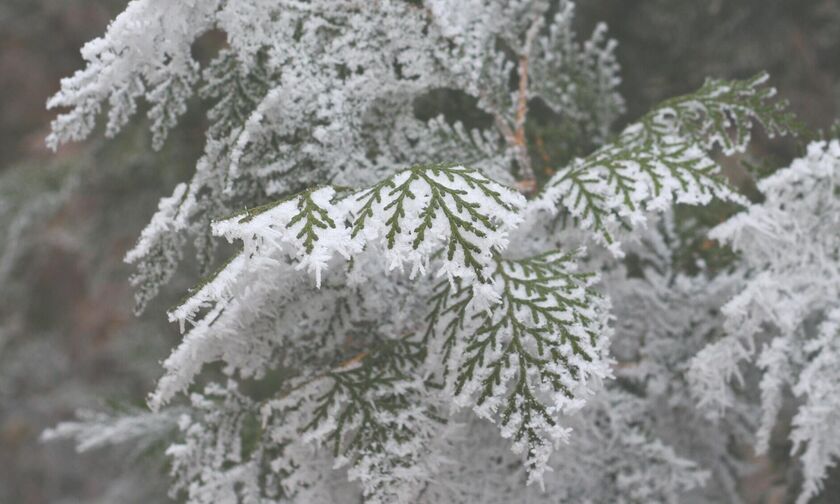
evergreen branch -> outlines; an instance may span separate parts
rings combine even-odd
[[[350,464],[351,479],[360,479],[365,495],[370,502],[390,502],[400,486],[419,487],[425,482],[421,464],[430,451],[429,443],[443,421],[426,399],[420,400],[425,389],[422,381],[413,378],[425,355],[425,345],[408,339],[382,341],[328,371],[290,389],[286,397],[270,401],[264,411],[308,412],[305,420],[298,423],[298,431],[306,442],[328,443],[340,465]],[[396,476],[407,468],[414,468],[413,475]]]
[[[409,406],[407,399],[394,385],[411,379],[407,366],[416,366],[422,361],[423,347],[408,340],[389,340],[376,345],[369,350],[357,354],[334,369],[325,373],[320,379],[329,382],[325,391],[317,398],[311,420],[300,429],[304,433],[313,431],[328,419],[335,421],[335,429],[325,438],[332,443],[335,456],[376,442],[382,442],[390,436],[388,427],[377,422],[378,412],[394,413]]]
[[[477,413],[498,422],[504,436],[513,438],[515,450],[527,452],[527,466],[533,478],[540,478],[554,441],[565,439],[567,432],[558,425],[558,414],[576,409],[587,392],[587,381],[608,376],[610,372],[605,350],[608,338],[606,316],[591,285],[594,276],[576,271],[575,256],[552,252],[521,260],[498,259],[493,279],[500,292],[500,302],[484,311],[469,310],[474,293],[457,282],[453,285],[440,284],[432,298],[426,337],[435,341],[438,352],[435,357],[445,356],[444,380],[452,369],[454,377],[449,383],[460,404],[470,404]]]
[[[430,256],[442,245],[446,250],[444,269],[451,276],[473,275],[484,283],[490,262],[491,252],[501,250],[505,244],[500,238],[518,222],[517,210],[525,203],[521,196],[487,178],[475,169],[454,165],[432,165],[413,167],[402,171],[353,197],[358,207],[351,222],[351,237],[358,237],[365,228],[370,235],[383,237],[385,246],[395,266],[408,259],[413,264],[412,275],[423,270]]]
[[[747,201],[732,190],[720,172],[720,168],[709,156],[708,151],[718,145],[728,154],[746,149],[753,120],[762,123],[769,134],[799,133],[801,129],[784,102],[772,102],[774,89],[762,87],[768,78],[765,73],[748,80],[727,82],[710,80],[697,92],[666,101],[623,131],[616,140],[600,148],[584,159],[578,159],[558,172],[548,183],[542,199],[557,203],[574,217],[580,226],[593,230],[601,242],[616,248],[614,232],[618,225],[632,225],[645,220],[647,212],[663,210],[673,203],[706,204],[714,197],[743,204]]]
[[[637,124],[622,133],[620,141],[626,144],[633,144],[648,147],[662,144],[664,139],[674,135],[686,138],[689,143],[708,149],[718,146],[728,155],[744,151],[749,143],[753,120],[761,124],[769,136],[790,134],[798,136],[805,133],[804,127],[789,108],[786,100],[772,101],[776,94],[775,88],[765,86],[770,77],[767,73],[762,72],[748,79],[727,81],[708,78],[703,86],[696,92],[667,100],[641,118]]]

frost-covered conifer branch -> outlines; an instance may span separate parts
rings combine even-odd
[[[560,425],[559,416],[583,407],[585,397],[597,388],[598,381],[610,376],[609,361],[606,357],[609,334],[606,306],[590,288],[592,275],[576,272],[576,256],[548,253],[540,256],[522,260],[499,260],[493,277],[497,303],[477,313],[469,308],[475,291],[452,283],[443,284],[432,299],[434,307],[429,317],[429,334],[442,341],[435,343],[445,367],[444,374],[458,404],[472,407],[479,416],[499,423],[504,438],[512,438],[515,452],[526,453],[531,479],[540,480],[555,442],[568,440],[569,431]]]
[[[569,0],[560,3],[546,33],[537,39],[529,63],[530,78],[529,82],[530,92],[558,114],[584,122],[586,134],[591,136],[595,146],[606,142],[611,133],[609,126],[625,111],[622,97],[614,91],[621,82],[618,62],[615,55],[616,41],[608,38],[606,25],[602,23],[597,25],[590,39],[579,45],[573,26],[575,15],[575,4]]]
[[[230,364],[247,362],[249,355],[227,347],[221,335],[238,333],[252,321],[258,322],[270,292],[281,285],[265,282],[269,276],[286,285],[284,296],[312,296],[312,284],[295,273],[303,268],[314,275],[314,293],[322,285],[321,275],[334,260],[352,259],[351,274],[367,266],[370,274],[385,275],[388,271],[410,266],[410,277],[425,273],[433,263],[439,275],[487,283],[495,263],[494,257],[507,246],[506,233],[520,221],[516,211],[524,206],[524,198],[516,192],[491,181],[475,170],[463,167],[439,165],[402,171],[369,189],[337,197],[335,189],[328,187],[306,191],[300,194],[216,223],[213,231],[231,240],[242,240],[244,250],[170,314],[170,320],[195,324],[181,345],[163,365],[170,370],[161,382],[152,402],[157,405],[167,402],[175,393],[185,388],[204,364],[224,356]],[[475,302],[486,306],[495,302],[495,295],[486,288],[477,290]],[[230,345],[251,348],[256,342],[240,342],[236,336]],[[385,260],[384,266],[376,263],[380,254]]]
[[[348,475],[351,480],[359,480],[367,502],[410,502],[425,482],[432,467],[426,467],[430,454],[430,442],[443,421],[428,400],[423,398],[425,386],[414,371],[422,362],[425,351],[422,344],[406,340],[392,340],[383,342],[343,363],[338,367],[295,389],[293,393],[269,404],[263,411],[281,410],[289,403],[311,410],[310,419],[300,427],[304,441],[327,445],[337,459],[336,466],[350,465]],[[300,400],[311,401],[310,405],[302,406]]]
[[[586,158],[575,160],[552,177],[541,199],[555,202],[575,219],[579,225],[593,231],[600,242],[618,251],[615,235],[621,226],[630,228],[644,222],[649,212],[663,210],[676,203],[705,205],[713,198],[745,204],[746,200],[731,189],[722,174],[720,167],[710,156],[710,150],[717,145],[729,154],[745,150],[754,121],[763,124],[769,135],[799,132],[797,123],[783,102],[770,102],[776,91],[762,86],[768,78],[763,74],[749,80],[727,82],[710,80],[696,93],[668,100],[625,129],[614,141],[602,147]]]
[[[170,43],[151,45],[137,43],[128,22],[115,23],[99,44],[101,54],[121,54],[116,58],[91,59],[87,69],[65,84],[53,104],[72,108],[57,124],[51,143],[87,136],[112,80],[109,75],[128,71],[128,60],[156,61],[176,53],[209,28],[225,32],[229,44],[202,70],[190,69],[202,96],[212,101],[205,151],[185,192],[172,196],[173,206],[161,212],[144,233],[144,238],[125,259],[137,266],[138,312],[171,277],[190,241],[195,243],[201,268],[206,271],[213,256],[214,241],[208,238],[209,223],[245,206],[256,206],[318,184],[366,186],[384,178],[397,166],[458,161],[476,166],[500,181],[510,179],[510,161],[528,154],[523,144],[525,114],[518,114],[511,97],[519,92],[508,84],[519,57],[529,59],[525,90],[516,101],[524,112],[528,98],[566,100],[558,112],[588,131],[605,131],[623,107],[615,89],[618,83],[613,44],[605,42],[603,28],[587,44],[578,44],[569,29],[574,9],[565,1],[553,24],[544,19],[550,2],[463,2],[429,1],[421,9],[410,2],[390,2],[372,9],[360,3],[319,0],[311,3],[254,1],[241,5],[221,1],[208,11],[211,20],[167,12],[171,19],[151,22],[150,37],[165,38],[178,22],[191,26]],[[460,126],[417,120],[414,103],[436,89],[460,90],[479,99],[478,106],[498,118],[495,128],[461,131]],[[133,80],[166,79],[176,67],[158,66],[154,78],[143,63],[131,68]],[[142,17],[157,8],[157,0],[136,0],[122,18]],[[128,118],[135,109],[111,100],[111,114]],[[593,100],[584,106],[571,106],[584,88]],[[500,43],[513,51],[514,59],[498,48]],[[504,139],[519,138],[515,149]],[[547,67],[540,62],[550,57],[553,62]],[[122,56],[126,45],[133,48]],[[460,16],[449,15],[456,8]]]
[[[147,446],[171,435],[173,430],[177,429],[177,418],[183,411],[175,408],[161,412],[150,412],[137,409],[123,410],[113,414],[91,411],[81,411],[77,413],[78,420],[60,423],[54,428],[44,431],[41,436],[42,441],[49,441],[57,439],[74,439],[79,453],[108,446],[133,442],[139,442],[138,451],[142,451]]]
[[[62,81],[62,90],[48,101],[48,107],[72,107],[71,111],[60,115],[52,124],[52,132],[46,141],[53,150],[66,141],[82,140],[91,133],[103,103],[107,101],[109,106],[106,134],[111,137],[122,128],[136,111],[138,98],[144,97],[151,106],[148,113],[152,123],[153,143],[156,148],[161,147],[169,130],[186,110],[186,102],[198,77],[198,63],[191,57],[190,46],[196,38],[213,27],[215,17],[221,1],[190,1],[173,4],[156,0],[131,1],[124,12],[113,21],[104,37],[93,40],[84,46],[81,53],[88,66]]]
[[[777,90],[766,85],[769,79],[768,73],[760,73],[749,79],[728,81],[709,78],[700,89],[694,93],[664,101],[655,109],[644,116],[637,124],[625,130],[626,141],[647,146],[665,143],[663,139],[673,136],[687,137],[689,142],[707,150],[718,146],[726,155],[744,152],[751,140],[751,131],[754,123],[760,124],[768,136],[803,133],[803,128],[784,100],[774,100]]]
[[[805,447],[802,456],[805,483],[797,502],[805,503],[819,492],[821,482],[840,451],[834,438],[826,429],[837,428],[838,417],[830,412],[840,411],[840,395],[823,381],[830,375],[829,366],[838,366],[836,319],[840,257],[837,179],[840,168],[840,141],[811,143],[806,156],[758,183],[766,199],[714,229],[711,235],[732,245],[749,269],[750,277],[744,289],[732,298],[723,309],[726,320],[727,335],[702,349],[693,360],[689,375],[696,396],[712,417],[735,405],[730,383],[742,381],[743,365],[754,360],[763,373],[760,385],[763,411],[758,434],[758,450],[767,450],[771,431],[781,408],[787,386],[804,402],[795,417],[791,436],[797,447]],[[772,330],[769,341],[761,345],[759,337]]]

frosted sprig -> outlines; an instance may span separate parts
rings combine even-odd
[[[430,326],[426,336],[437,339],[441,359],[447,366],[444,372],[458,404],[472,407],[478,415],[498,423],[505,438],[512,438],[515,451],[526,455],[531,480],[539,480],[546,469],[553,443],[568,440],[569,430],[561,425],[560,415],[573,412],[583,406],[586,396],[597,388],[599,381],[611,375],[606,349],[609,341],[607,306],[590,288],[593,276],[577,271],[574,257],[554,252],[526,259],[498,261],[493,277],[498,304],[478,312],[471,308],[472,290],[459,284],[442,284],[431,300],[434,308],[429,317]]]
[[[359,236],[382,247],[390,268],[399,268],[406,262],[411,268],[411,276],[425,272],[432,255],[444,248],[440,273],[449,277],[474,278],[485,283],[493,266],[494,255],[507,247],[506,233],[518,225],[521,219],[517,213],[526,203],[522,195],[487,178],[476,170],[459,166],[436,165],[412,168],[401,172],[354,197],[358,205],[352,224],[352,236]]]
[[[769,134],[796,133],[800,128],[783,102],[773,102],[774,89],[761,86],[768,80],[765,74],[748,80],[731,82],[709,80],[698,92],[666,101],[627,128],[614,140],[584,159],[577,159],[557,172],[548,183],[544,192],[533,206],[539,206],[544,201],[555,202],[583,227],[592,230],[598,240],[620,255],[616,234],[622,228],[632,228],[646,221],[648,213],[662,211],[674,203],[705,205],[713,198],[745,204],[746,200],[731,188],[721,173],[721,168],[710,156],[711,148],[721,147],[727,155],[746,149],[753,121],[761,123]]]
[[[735,405],[729,384],[742,381],[742,370],[747,363],[755,362],[761,371],[762,420],[758,432],[758,450],[767,450],[772,429],[785,398],[785,389],[790,388],[803,402],[795,416],[791,437],[802,452],[804,484],[797,502],[804,503],[818,493],[828,468],[840,451],[828,431],[838,420],[828,412],[837,410],[840,398],[825,387],[825,380],[838,361],[837,309],[840,250],[838,239],[840,207],[837,184],[840,167],[840,141],[810,143],[806,155],[758,183],[766,199],[713,229],[712,236],[729,244],[740,254],[751,274],[746,286],[723,307],[727,334],[700,351],[692,361],[689,376],[695,395],[713,418]],[[768,327],[775,331],[765,345],[758,344]]]
[[[750,142],[754,123],[760,124],[769,136],[803,133],[803,127],[789,109],[785,100],[776,100],[776,89],[767,85],[770,76],[766,73],[760,73],[748,79],[727,81],[709,78],[697,92],[667,100],[648,113],[637,123],[626,129],[622,136],[625,142],[646,145],[662,144],[662,139],[677,136],[686,138],[687,142],[708,150],[718,146],[726,155],[744,152]]]
[[[349,466],[348,478],[360,481],[367,502],[382,503],[391,502],[412,503],[432,473],[430,441],[443,423],[427,400],[421,400],[426,386],[417,377],[416,368],[422,363],[425,352],[422,344],[405,339],[380,341],[369,349],[350,357],[327,372],[305,379],[281,394],[281,398],[269,401],[263,408],[264,423],[282,430],[288,411],[305,412],[297,427],[301,442],[327,446],[335,458],[335,467]]]

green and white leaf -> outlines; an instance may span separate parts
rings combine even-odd
[[[353,212],[352,237],[362,237],[366,244],[381,247],[389,269],[410,266],[410,276],[425,273],[429,267],[432,256],[443,250],[440,267],[437,274],[486,282],[492,272],[495,254],[506,249],[508,232],[516,227],[521,220],[518,211],[526,205],[524,197],[511,189],[491,180],[475,169],[454,165],[417,166],[402,171],[372,187],[353,196],[357,207]]]
[[[432,358],[445,364],[442,374],[447,388],[454,394],[457,405],[470,407],[480,416],[498,424],[504,437],[513,439],[514,451],[525,454],[531,480],[540,480],[546,468],[555,443],[568,440],[570,430],[563,427],[561,417],[582,407],[587,396],[597,389],[601,380],[611,375],[610,360],[607,355],[610,330],[608,324],[608,303],[592,289],[593,275],[577,271],[576,256],[552,252],[521,260],[498,260],[490,288],[495,289],[499,303],[478,312],[472,307],[473,289],[460,282],[442,283],[430,301],[433,307],[426,336],[436,350]]]
[[[719,146],[727,154],[744,151],[750,138],[750,132],[754,121],[762,123],[769,134],[797,133],[798,125],[784,103],[771,101],[774,89],[762,87],[766,80],[766,74],[747,80],[729,82],[710,80],[697,92],[667,101],[628,127],[612,142],[602,147],[586,158],[574,160],[570,165],[559,170],[548,183],[544,192],[533,205],[539,207],[558,205],[556,210],[568,213],[582,228],[594,231],[596,240],[621,254],[616,236],[621,227],[630,228],[646,222],[648,212],[660,212],[676,203],[704,205],[714,198],[746,205],[746,200],[732,189],[709,152]]]

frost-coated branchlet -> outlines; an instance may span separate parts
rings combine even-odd
[[[836,434],[840,426],[840,388],[836,387],[840,362],[840,333],[837,328],[840,311],[840,163],[840,141],[810,143],[806,155],[758,183],[765,199],[712,230],[711,236],[729,243],[740,253],[750,274],[746,286],[723,307],[727,336],[703,349],[693,360],[689,375],[697,395],[712,417],[731,406],[733,399],[728,382],[741,379],[743,363],[753,361],[762,370],[761,393],[762,412],[757,442],[758,451],[766,451],[787,387],[803,402],[793,419],[791,435],[794,453],[801,453],[805,482],[798,501],[804,503],[819,493],[828,469],[840,454],[840,446]],[[760,346],[757,341],[769,327],[778,334]]]

